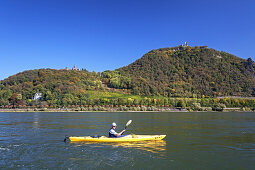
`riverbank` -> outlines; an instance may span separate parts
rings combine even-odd
[[[252,108],[224,108],[221,110],[193,110],[189,108],[160,108],[154,107],[149,109],[147,108],[124,108],[126,109],[120,108],[99,108],[101,109],[95,108],[89,108],[85,109],[77,108],[14,108],[4,109],[0,109],[0,112],[213,112],[211,111],[220,112],[245,112],[243,111],[250,112],[255,110]]]

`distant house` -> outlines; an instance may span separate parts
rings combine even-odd
[[[40,93],[36,93],[32,99],[33,100],[38,100],[42,98],[42,94]]]

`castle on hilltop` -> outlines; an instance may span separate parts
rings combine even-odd
[[[185,44],[181,44],[182,47],[187,47],[188,46],[188,42],[183,43]]]
[[[185,44],[180,44],[180,45],[176,47],[172,47],[174,48],[172,49],[174,52],[177,51],[184,49],[184,47],[188,47],[188,42],[183,43]]]
[[[81,71],[81,69],[76,67],[76,65],[74,65],[72,69],[69,69],[71,70],[80,71]],[[67,66],[64,70],[70,70],[68,69],[68,68]]]

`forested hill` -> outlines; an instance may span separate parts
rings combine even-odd
[[[0,82],[0,105],[7,104],[13,98],[28,104],[36,93],[42,93],[42,99],[46,101],[50,104],[71,104],[75,101],[76,103],[85,98],[90,97],[86,94],[88,89],[91,90],[96,90],[100,88],[101,83],[99,74],[95,72],[83,71],[66,70],[44,69],[40,69],[36,70],[31,70],[22,72],[8,78]],[[18,99],[20,94],[20,100]]]
[[[107,71],[100,73],[86,71],[43,69],[25,71],[12,76],[4,80],[0,81],[0,105],[7,105],[18,101],[22,103],[30,104],[35,93],[42,93],[42,101],[46,101],[49,105],[90,104],[123,103],[139,99],[142,95],[155,99],[156,96],[167,97],[199,97],[230,96],[255,96],[255,64],[250,58],[245,60],[224,52],[220,52],[206,47],[180,47],[164,48],[150,51],[141,58],[129,65],[113,71]]]
[[[186,47],[178,46],[180,47],[168,48],[163,48],[150,51],[141,58],[129,65],[121,68],[117,70],[121,76],[129,76],[132,80],[131,87],[134,94],[152,95],[177,96],[186,96],[188,97],[193,95],[220,96],[232,95],[241,96],[254,96],[255,90],[255,64],[250,58],[246,60],[224,52],[220,52],[213,49],[209,49],[205,46],[197,47]]]

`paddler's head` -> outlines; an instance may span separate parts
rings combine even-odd
[[[117,125],[114,121],[112,124],[112,128],[115,129]]]

